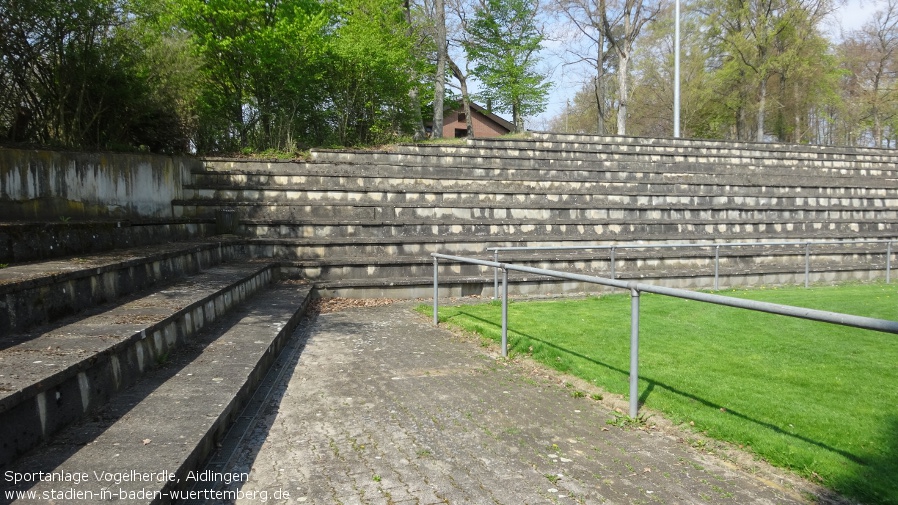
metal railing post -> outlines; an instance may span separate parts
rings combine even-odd
[[[719,290],[719,253],[720,247],[718,244],[715,248],[715,255],[714,278],[714,289],[715,291]]]
[[[892,279],[892,242],[893,241],[889,240],[889,244],[886,248],[886,284],[890,283]]]
[[[502,308],[502,341],[501,345],[502,349],[502,356],[506,358],[508,354],[507,349],[508,317],[508,270],[503,267]]]
[[[433,297],[433,322],[434,326],[438,326],[438,262],[438,258],[434,257],[433,262],[433,267],[434,271],[433,276],[433,284],[434,288]]]
[[[494,267],[494,290],[492,299],[495,300],[498,296],[498,277],[499,267]],[[493,258],[495,263],[498,263],[499,252],[498,250],[494,250]]]
[[[611,280],[616,278],[615,273],[615,254],[616,248],[612,247],[610,251],[610,269],[611,271],[610,276]]]
[[[636,418],[638,413],[639,390],[638,385],[638,358],[639,336],[639,316],[640,294],[636,288],[631,288],[631,335],[630,344],[631,348],[630,363],[629,390],[629,414],[631,418]]]
[[[805,245],[805,288],[809,288],[809,271],[810,257],[809,252],[810,246],[810,242],[806,242]]]

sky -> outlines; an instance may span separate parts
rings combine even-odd
[[[568,100],[573,98],[583,81],[583,75],[574,68],[563,65],[562,57],[559,50],[554,50],[553,46],[557,46],[564,43],[557,41],[551,43],[544,53],[544,63],[551,72],[550,78],[554,84],[550,93],[548,106],[545,112],[533,118],[527,118],[527,125],[529,129],[540,130],[548,128],[549,121],[563,111]],[[872,18],[874,12],[883,4],[885,0],[848,0],[846,4],[837,9],[828,23],[827,28],[831,37],[835,40],[839,40],[842,33],[860,28],[867,21]]]

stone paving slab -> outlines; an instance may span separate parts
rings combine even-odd
[[[218,489],[228,493],[220,503],[257,503],[263,495],[272,503],[360,504],[415,503],[497,503],[501,504],[554,503],[801,503],[811,486],[750,461],[738,464],[693,449],[681,440],[684,435],[675,428],[642,431],[607,425],[614,417],[609,402],[574,397],[555,375],[531,364],[502,360],[470,339],[431,326],[427,318],[413,312],[413,301],[373,308],[356,308],[315,315],[296,334],[305,343],[288,378],[278,384],[255,429],[247,434],[229,471],[245,477]]]

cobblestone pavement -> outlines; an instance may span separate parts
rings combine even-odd
[[[278,502],[328,504],[405,504],[674,503],[804,503],[796,479],[724,460],[689,447],[676,427],[642,430],[608,425],[614,416],[608,402],[577,396],[554,375],[528,364],[503,361],[473,340],[430,325],[428,319],[412,311],[412,303],[404,302],[388,306],[352,309],[311,316],[297,333],[305,345],[287,378],[277,387],[256,428],[246,436],[229,471],[249,473],[247,480],[239,478],[224,490],[241,492],[237,503]]]

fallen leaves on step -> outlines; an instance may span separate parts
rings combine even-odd
[[[329,298],[320,298],[312,301],[311,309],[319,313],[328,313],[335,312],[351,308],[356,308],[375,307],[389,305],[398,300],[392,299],[375,299]]]

